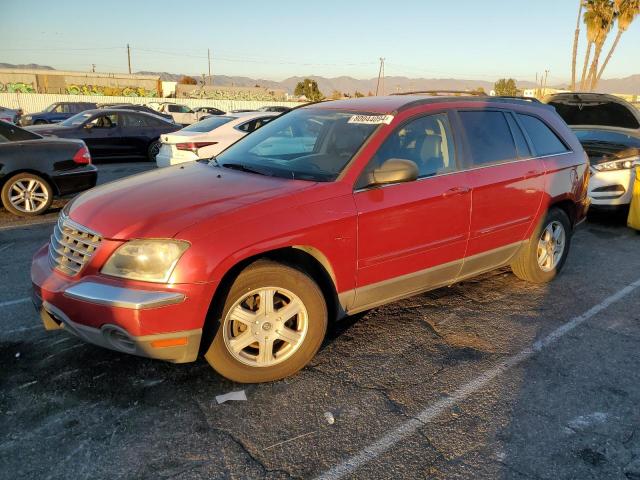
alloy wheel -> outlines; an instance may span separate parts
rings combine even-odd
[[[29,213],[36,213],[47,206],[49,199],[49,195],[47,187],[43,182],[34,178],[19,178],[11,184],[9,191],[9,201],[14,208],[22,212]]]
[[[560,221],[553,221],[544,228],[538,243],[537,254],[538,265],[545,272],[549,272],[556,268],[561,260],[565,249],[566,239],[566,235],[564,227]]]
[[[232,305],[223,321],[223,335],[224,343],[228,351],[235,359],[244,364],[255,367],[270,367],[285,361],[295,353],[303,343],[308,330],[308,313],[301,299],[291,291],[276,287],[264,287],[245,294]]]

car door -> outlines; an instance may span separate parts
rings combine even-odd
[[[123,150],[123,155],[132,156],[146,156],[148,148],[151,142],[159,136],[156,132],[157,128],[153,124],[153,119],[146,115],[135,112],[119,112],[120,121],[122,146]]]
[[[411,119],[394,130],[385,141],[369,163],[358,182],[354,195],[358,219],[357,289],[352,310],[367,308],[398,298],[452,282],[460,271],[468,240],[471,200],[466,173],[460,170],[457,158],[457,147],[448,113],[436,113]],[[416,162],[420,177],[415,181],[375,187],[367,186],[367,178],[372,170],[391,158],[407,159]]]
[[[92,117],[81,127],[83,130],[82,138],[89,148],[92,157],[97,158],[114,157],[122,155],[122,148],[120,144],[120,132],[118,114],[114,113],[98,114]]]
[[[475,109],[471,110],[459,110],[457,114],[465,142],[465,162],[472,194],[470,234],[468,247],[460,278],[466,277],[490,270],[507,262],[512,258],[528,235],[543,200],[545,170],[543,162],[533,157],[526,139],[510,111],[497,109]]]
[[[70,105],[65,103],[60,103],[53,109],[48,120],[52,123],[58,123],[67,119],[71,117],[75,113],[72,113]]]

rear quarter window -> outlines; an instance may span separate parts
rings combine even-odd
[[[570,150],[559,138],[543,121],[536,117],[529,115],[517,113],[520,122],[529,136],[537,156],[544,156],[564,153]]]

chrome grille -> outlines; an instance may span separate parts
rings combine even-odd
[[[73,222],[63,215],[60,215],[49,244],[49,256],[52,266],[62,272],[72,276],[77,275],[90,260],[101,242],[101,236]]]

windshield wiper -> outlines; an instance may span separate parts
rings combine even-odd
[[[223,167],[241,171],[249,173],[252,173],[267,176],[271,176],[270,174],[264,171],[260,171],[246,165],[237,163],[223,163],[225,164],[218,164]]]

